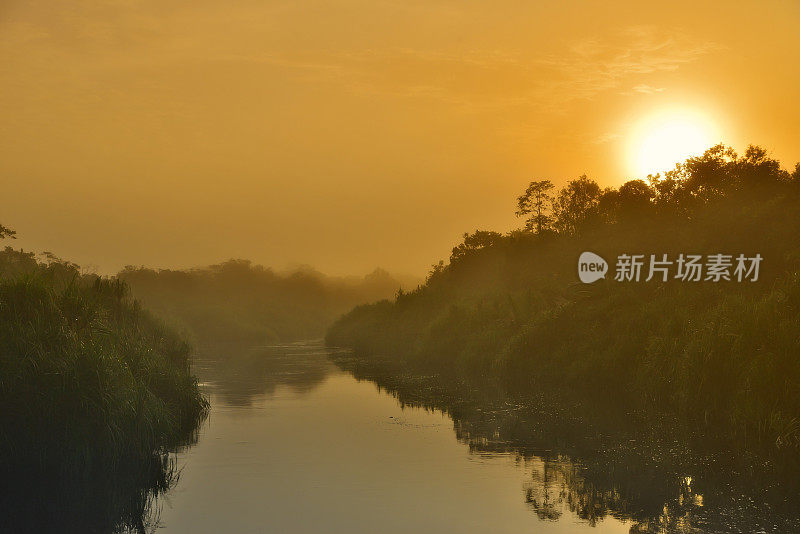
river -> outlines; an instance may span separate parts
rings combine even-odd
[[[545,445],[514,429],[525,419],[482,415],[481,408],[441,410],[426,402],[409,403],[401,394],[335,365],[319,342],[243,350],[207,349],[198,356],[193,367],[211,401],[211,414],[200,431],[198,443],[177,455],[180,477],[174,488],[153,503],[154,529],[167,533],[373,533],[515,532],[568,533],[790,531],[797,519],[790,514],[753,505],[753,498],[726,481],[724,492],[707,480],[703,487],[720,494],[708,495],[698,488],[697,473],[687,472],[685,465],[664,467],[657,460],[642,468],[612,452],[605,458],[580,458],[569,439],[585,439],[562,431],[552,437],[544,426]],[[743,516],[755,522],[744,526]]]

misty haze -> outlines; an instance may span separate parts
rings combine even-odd
[[[227,2],[77,0],[69,3],[4,0],[0,13],[0,533],[577,533],[800,533],[800,68],[800,3],[786,0],[755,2],[529,2],[238,0]]]

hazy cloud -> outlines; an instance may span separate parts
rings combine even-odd
[[[434,99],[469,108],[495,108],[499,106],[544,105],[554,109],[576,99],[590,99],[606,91],[620,88],[634,80],[653,73],[672,71],[697,60],[720,48],[717,44],[676,33],[659,32],[654,29],[637,27],[620,32],[611,38],[581,40],[561,52],[544,54],[516,52],[465,51],[460,53],[406,48],[348,51],[310,52],[304,55],[256,56],[250,60],[313,71],[320,77],[342,83],[347,89],[363,94]],[[654,94],[665,90],[645,83],[638,83],[632,89],[633,93]]]
[[[614,141],[623,137],[620,133],[609,132],[597,137],[594,141],[595,144],[603,144],[608,143]]]
[[[631,92],[625,93],[624,94],[640,93],[641,94],[653,94],[663,92],[667,89],[660,87],[655,87],[645,84],[640,84],[633,87]]]

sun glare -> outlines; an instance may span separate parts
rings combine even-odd
[[[656,114],[641,121],[634,130],[630,140],[629,151],[630,166],[637,178],[643,178],[647,175],[670,170],[678,163],[689,157],[701,154],[708,148],[718,142],[716,126],[700,113],[685,110],[677,111],[672,110]]]

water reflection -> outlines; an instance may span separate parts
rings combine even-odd
[[[524,502],[541,521],[559,522],[570,516],[595,527],[608,518],[624,521],[631,532],[673,533],[704,532],[800,532],[800,471],[792,462],[758,459],[732,449],[712,436],[690,435],[678,422],[604,411],[601,407],[559,403],[541,393],[523,397],[508,395],[499,388],[486,385],[478,388],[441,380],[434,376],[409,375],[389,362],[370,362],[342,354],[334,358],[339,366],[360,380],[369,380],[395,397],[402,406],[418,406],[447,413],[452,419],[456,436],[475,454],[513,454],[530,475],[524,484]]]
[[[165,496],[179,483],[181,471],[175,452],[162,451],[143,461],[135,460],[119,465],[105,465],[84,473],[80,477],[60,475],[58,466],[17,466],[0,460],[0,532],[39,533],[48,532],[113,533],[118,532],[151,533],[161,528],[161,512]],[[297,395],[304,395],[323,383],[328,373],[337,371],[319,342],[267,347],[243,347],[229,344],[203,347],[196,354],[193,371],[201,381],[206,381],[205,389],[213,392],[216,403],[242,407],[250,406],[254,399],[272,396],[278,387],[284,386]],[[198,433],[186,437],[182,451],[197,443]]]
[[[19,533],[112,533],[116,532],[151,533],[157,529],[159,514],[158,498],[174,487],[180,478],[174,454],[159,453],[144,461],[133,460],[112,466],[91,469],[78,475],[63,476],[55,466],[7,466],[1,469],[2,487],[0,494],[0,532]]]
[[[233,532],[476,532],[582,532],[601,533],[800,532],[800,507],[796,471],[777,472],[773,463],[749,460],[664,422],[646,425],[634,414],[608,414],[590,407],[567,405],[541,395],[520,398],[493,387],[471,387],[365,362],[340,352],[331,355],[318,343],[255,348],[203,347],[194,366],[212,403],[211,416],[202,428],[198,444],[177,454],[155,456],[152,465],[91,474],[80,481],[46,485],[21,475],[3,478],[19,489],[0,493],[0,531],[18,532],[72,532],[165,532],[169,534]]]
[[[207,345],[199,348],[194,359],[193,371],[201,382],[208,384],[224,403],[234,406],[250,406],[256,398],[271,397],[279,386],[286,386],[298,394],[305,394],[322,384],[328,375],[337,368],[326,357],[331,352],[324,348],[321,342],[305,342],[279,345],[253,347],[230,344]]]
[[[332,364],[320,345],[263,348],[232,359],[220,351],[218,360],[207,351],[197,366],[212,401],[212,412],[198,444],[178,458],[183,469],[180,485],[162,501],[161,530],[168,533],[255,532],[371,532],[394,533],[417,532],[564,532],[561,524],[541,522],[525,505],[523,482],[531,469],[518,464],[513,453],[474,452],[453,437],[453,419],[440,411],[403,405],[372,382],[358,381]],[[610,518],[600,522],[594,531],[626,533],[627,527],[620,521]],[[588,523],[579,528],[593,529]]]

